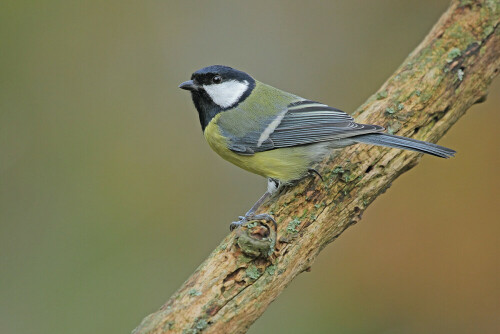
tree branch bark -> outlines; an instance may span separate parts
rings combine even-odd
[[[268,202],[262,210],[273,213],[278,222],[277,232],[265,222],[254,222],[228,235],[174,295],[156,312],[146,317],[133,333],[244,333],[296,276],[309,268],[321,250],[351,225],[359,221],[363,212],[372,201],[386,190],[397,177],[417,164],[422,156],[414,152],[364,145],[354,145],[334,154],[323,161],[318,168],[325,181],[311,178],[283,191]],[[384,125],[390,133],[435,142],[475,103],[484,102],[489,85],[500,70],[500,4],[499,0],[471,1],[453,1],[453,2],[423,41],[408,57],[377,93],[370,97],[354,114],[357,122]]]

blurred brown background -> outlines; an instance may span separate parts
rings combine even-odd
[[[265,180],[237,168],[219,158],[206,146],[190,96],[176,87],[195,70],[210,64],[227,64],[249,72],[258,79],[288,91],[351,111],[373,94],[421,40],[447,7],[449,0],[306,1],[199,2],[148,1],[3,1],[0,17],[0,333],[129,333],[145,315],[157,309],[180,285],[228,232],[228,223],[244,212],[265,189]],[[494,333],[500,329],[499,242],[500,187],[499,166],[500,80],[495,81],[486,103],[474,106],[439,143],[458,150],[457,157],[448,161],[425,156],[419,166],[402,177],[368,209],[361,222],[324,250],[310,272],[298,277],[251,329],[250,333]]]

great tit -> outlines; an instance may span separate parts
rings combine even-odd
[[[227,66],[213,65],[201,69],[193,73],[190,80],[182,83],[178,87],[190,91],[196,108],[204,135],[210,147],[224,159],[248,171],[268,178],[268,190],[240,220],[231,224],[230,229],[237,227],[250,220],[263,219],[274,221],[269,214],[254,214],[259,206],[282,185],[302,178],[311,173],[313,165],[318,162],[331,150],[362,143],[415,151],[445,158],[454,157],[455,151],[435,144],[404,137],[383,133],[384,127],[377,125],[359,124],[348,114],[338,109],[272,87],[256,80],[246,73]]]

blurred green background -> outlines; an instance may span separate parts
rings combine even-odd
[[[265,180],[237,168],[219,158],[204,142],[197,115],[188,94],[176,87],[194,71],[210,64],[226,64],[245,70],[258,79],[289,91],[351,112],[375,91],[423,38],[449,4],[448,0],[309,1],[305,2],[231,1],[9,1],[2,1],[0,21],[0,332],[5,334],[32,333],[129,333],[147,314],[159,308],[228,232],[228,223],[244,212],[265,189]],[[499,192],[500,80],[495,82],[485,103],[474,106],[439,143],[458,150],[457,157],[448,161],[425,156],[419,166],[402,177],[366,211],[362,221],[324,250],[310,272],[299,276],[252,327],[249,333],[497,333],[500,327]]]

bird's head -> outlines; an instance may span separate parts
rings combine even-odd
[[[246,73],[227,66],[217,65],[213,65],[200,69],[192,74],[191,79],[179,85],[179,88],[190,91],[196,108],[199,114],[202,127],[204,129],[213,117],[222,111],[235,107],[249,96],[255,86],[255,81],[251,76]]]

